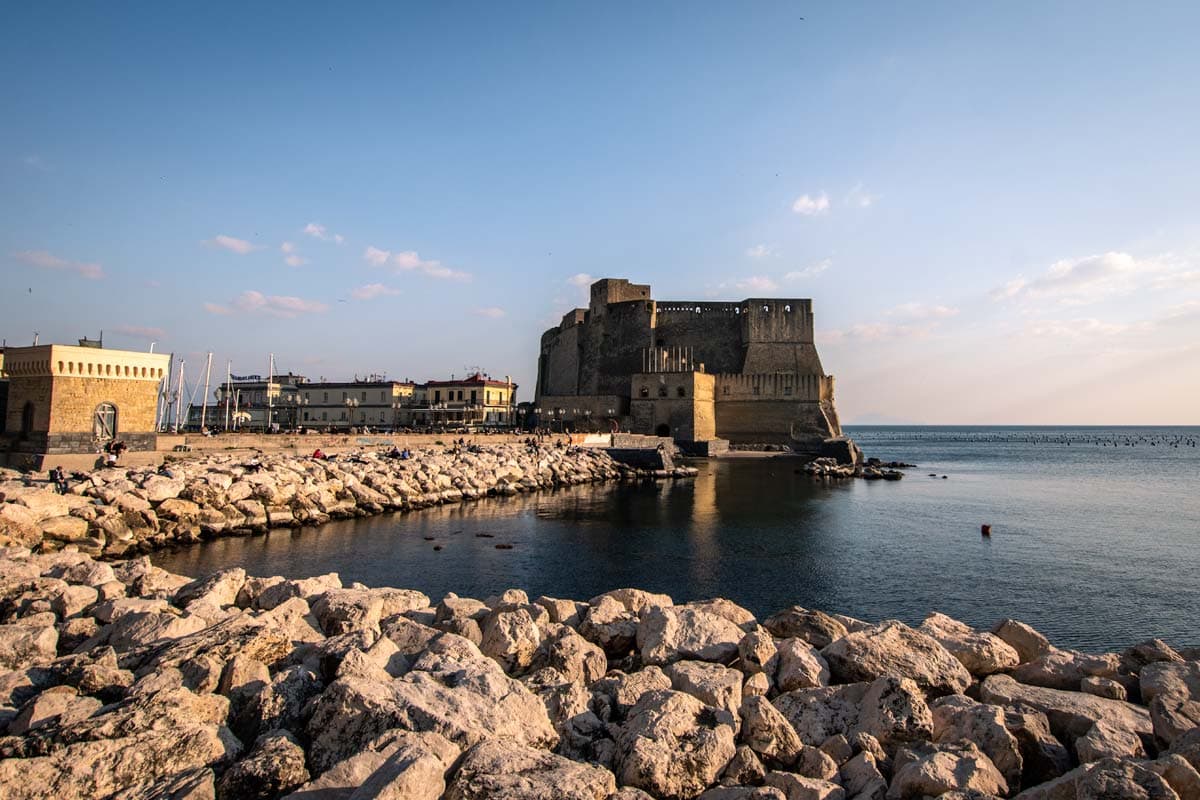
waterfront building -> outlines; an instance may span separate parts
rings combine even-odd
[[[834,402],[834,377],[825,373],[814,345],[812,300],[799,298],[750,298],[735,302],[655,301],[649,287],[620,279],[602,279],[591,285],[589,308],[572,310],[542,336],[534,404],[539,424],[576,430],[623,430],[670,437],[682,442],[722,440],[737,443],[774,443],[815,451],[825,439],[842,435]]]
[[[2,430],[4,445],[9,456],[31,456],[20,460],[38,465],[45,455],[98,453],[108,442],[119,439],[131,450],[155,450],[159,387],[169,368],[169,354],[106,349],[99,342],[83,339],[78,346],[56,344],[4,348],[0,369],[7,385]]]
[[[516,394],[518,386],[507,375],[503,381],[496,380],[481,372],[476,372],[465,378],[442,381],[429,381],[424,384],[425,402],[423,406],[414,406],[412,410],[413,424],[438,426],[451,425],[494,427],[509,427],[516,424]]]
[[[388,381],[373,376],[369,379],[346,382],[325,382],[304,384],[298,389],[300,421],[301,425],[319,428],[340,428],[344,429],[369,427],[392,430],[405,424],[403,412],[411,408],[417,397],[417,385],[408,381]]]

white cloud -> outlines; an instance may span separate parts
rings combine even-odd
[[[1020,276],[989,292],[994,301],[1018,298],[1051,298],[1064,305],[1077,305],[1089,303],[1114,295],[1128,294],[1138,288],[1146,277],[1155,277],[1154,285],[1168,287],[1176,281],[1186,283],[1188,273],[1173,270],[1167,258],[1150,258],[1138,259],[1126,252],[1109,252],[1076,259],[1066,259],[1054,262],[1042,276],[1032,279]]]
[[[829,269],[832,265],[832,260],[827,258],[798,270],[787,272],[783,278],[787,281],[794,281],[814,277]]]
[[[364,259],[375,267],[390,265],[395,273],[416,271],[433,278],[460,281],[470,281],[471,274],[446,267],[440,261],[421,259],[417,251],[404,251],[395,253],[368,245],[364,253]]]
[[[154,327],[147,327],[124,324],[122,324],[109,328],[110,331],[132,337],[150,340],[158,340],[165,337],[165,332],[162,328]]]
[[[329,307],[324,303],[292,296],[272,295],[268,296],[252,289],[243,292],[226,305],[211,303],[204,303],[204,309],[210,313],[220,315],[229,315],[237,312],[251,314],[262,314],[275,317],[290,318],[303,314],[324,312]]]
[[[826,193],[822,192],[818,195],[814,196],[807,194],[802,195],[795,200],[793,204],[792,209],[795,213],[806,216],[813,216],[823,214],[829,210],[830,202]]]
[[[281,244],[280,249],[285,255],[284,261],[288,266],[299,267],[309,262],[306,259],[299,255],[296,246],[291,242],[286,241]]]
[[[55,256],[46,251],[20,251],[12,254],[13,258],[22,263],[42,269],[66,271],[74,272],[87,279],[96,280],[103,278],[104,276],[102,267],[97,263],[91,262],[75,262]]]
[[[494,319],[498,319],[507,315],[504,309],[497,307],[485,307],[476,309],[473,313],[478,316]]]
[[[400,291],[380,283],[371,283],[355,288],[351,293],[354,298],[361,300],[370,300],[380,296],[389,295],[399,295]]]
[[[586,273],[578,273],[567,279],[567,283],[580,288],[588,288],[594,281],[593,277]]]
[[[910,302],[895,307],[886,312],[888,316],[897,317],[912,320],[943,319],[955,316],[960,313],[958,308],[942,305],[928,305],[914,302]]]
[[[364,258],[370,263],[375,266],[382,266],[386,264],[391,255],[389,251],[379,249],[369,245],[364,252]]]
[[[310,222],[303,228],[303,233],[323,241],[331,241],[337,244],[342,244],[345,238],[339,234],[329,232],[325,225],[314,222]]]
[[[219,247],[241,255],[245,255],[261,248],[248,241],[221,234],[206,242],[211,246]]]
[[[747,249],[745,255],[751,258],[760,259],[776,255],[774,249],[764,244],[759,244]]]
[[[861,182],[853,187],[846,197],[846,204],[853,207],[868,208],[881,199],[882,195],[868,191]]]

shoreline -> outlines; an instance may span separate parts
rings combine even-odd
[[[438,600],[411,589],[344,585],[336,573],[298,579],[252,577],[237,567],[195,579],[172,574],[142,559],[100,562],[72,548],[40,554],[0,547],[0,670],[0,776],[7,797],[224,798],[533,798],[758,800],[919,798],[1084,797],[1104,785],[1111,796],[1194,797],[1200,781],[1200,652],[1151,639],[1119,651],[1092,655],[1056,648],[1030,626],[1008,618],[983,631],[933,612],[916,628],[890,619],[878,623],[792,606],[763,619],[724,598],[676,604],[669,595],[619,588],[584,601],[530,596],[516,588],[481,600],[449,594]]]
[[[531,447],[523,444],[501,443],[416,449],[407,460],[379,451],[358,449],[324,459],[284,453],[242,455],[223,453],[180,459],[158,469],[148,466],[99,468],[75,480],[66,494],[58,494],[49,481],[27,486],[15,470],[0,470],[0,545],[25,546],[47,553],[70,545],[90,555],[112,559],[220,537],[255,535],[276,528],[318,527],[332,520],[408,511],[496,496],[511,496],[566,486],[615,481],[645,481],[695,477],[695,468],[641,469],[619,463],[602,450],[568,446]]]

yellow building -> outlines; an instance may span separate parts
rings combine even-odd
[[[168,370],[170,355],[57,344],[26,347],[8,347],[3,354],[3,375],[9,383],[3,431],[11,452],[42,454],[95,453],[107,442],[118,438],[132,450],[154,450],[156,442],[155,431],[159,384]]]
[[[507,377],[502,381],[495,380],[482,373],[476,373],[464,379],[444,381],[429,381],[424,385],[426,405],[412,409],[416,424],[503,427],[515,425],[516,392],[518,387]]]

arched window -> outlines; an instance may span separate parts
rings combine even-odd
[[[33,432],[34,424],[34,416],[35,408],[32,401],[27,401],[24,405],[22,411],[20,431],[23,437]]]
[[[117,408],[111,403],[105,402],[97,406],[94,413],[93,434],[96,439],[106,441],[114,439],[117,433]]]

